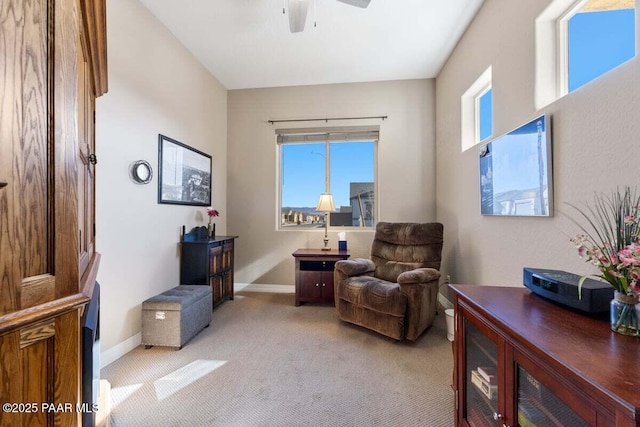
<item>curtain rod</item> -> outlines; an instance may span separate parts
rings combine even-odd
[[[370,116],[368,117],[354,117],[332,118],[324,118],[302,119],[278,120],[268,120],[268,123],[273,124],[275,123],[290,122],[317,121],[323,121],[327,122],[331,120],[353,120],[376,119],[380,119],[384,120],[388,118],[388,116]]]

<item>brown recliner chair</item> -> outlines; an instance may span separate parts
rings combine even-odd
[[[347,322],[362,326],[397,340],[409,339],[414,342],[433,322],[435,317],[443,240],[443,225],[439,223],[398,223],[378,222],[376,228],[375,236],[371,249],[371,259],[358,258],[336,262],[334,273],[335,304],[339,318]]]

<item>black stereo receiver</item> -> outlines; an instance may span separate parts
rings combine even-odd
[[[581,298],[578,292],[578,286],[581,276],[564,271],[532,268],[524,268],[523,276],[524,286],[536,294],[560,304],[583,312],[593,314],[607,312],[614,293],[613,287],[608,283],[588,278],[584,280],[581,289]]]

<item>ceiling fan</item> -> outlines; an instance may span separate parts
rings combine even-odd
[[[303,31],[305,25],[309,0],[287,0],[289,16],[289,25],[291,33],[294,33]],[[337,0],[343,3],[362,8],[367,8],[371,0]]]

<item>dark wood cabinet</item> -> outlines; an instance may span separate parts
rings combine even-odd
[[[318,249],[299,249],[292,254],[294,256],[296,265],[295,292],[295,305],[298,306],[303,302],[323,303],[334,304],[334,288],[333,275],[335,262],[349,258],[349,252],[336,250],[325,251]]]
[[[226,300],[233,300],[234,288],[234,240],[239,236],[216,236],[215,238],[189,241],[189,234],[186,234],[181,243],[181,256],[180,283],[186,285],[209,285],[212,289],[213,304],[214,308]]]
[[[640,355],[640,344],[636,338],[616,334],[610,330],[608,320],[589,317],[566,309],[543,299],[524,288],[459,285],[451,285],[455,296],[455,356],[454,387],[456,394],[456,426],[640,426],[640,395],[636,392],[640,381],[640,373],[629,360],[637,360]]]

